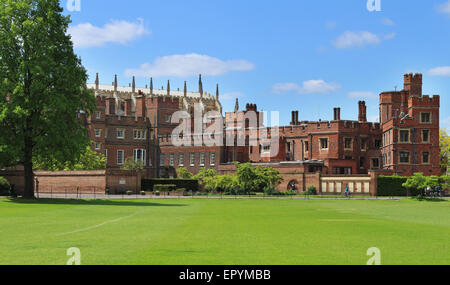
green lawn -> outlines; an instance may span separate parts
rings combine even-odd
[[[378,247],[381,251],[381,264],[450,264],[450,201],[439,202],[404,200],[395,201],[357,200],[237,200],[195,199],[114,201],[84,201],[46,200],[32,201],[0,199],[0,264],[63,264],[67,262],[66,250],[71,247],[80,247],[82,264],[154,264],[158,265],[237,264],[365,264],[369,258],[365,253],[369,247]]]

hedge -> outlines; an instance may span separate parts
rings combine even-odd
[[[393,176],[387,176],[381,175],[379,176],[378,177],[378,183],[377,181],[378,187],[377,192],[378,192],[377,196],[407,196],[407,190],[402,186],[403,182],[404,184],[408,178],[409,177]]]
[[[175,190],[176,189],[176,185],[170,184],[157,184],[153,186],[153,190],[155,191],[164,192],[170,192]]]
[[[175,185],[175,188],[183,188],[187,190],[188,191],[198,191],[199,187],[199,183],[198,180],[194,179],[143,179],[141,184],[142,190],[147,191],[154,191],[154,186],[157,185]]]

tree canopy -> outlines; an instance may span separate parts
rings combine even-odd
[[[63,10],[58,0],[1,0],[0,5],[0,160],[4,166],[23,165],[25,170],[25,197],[34,197],[33,159],[55,161],[61,163],[77,161],[89,143],[83,117],[91,115],[95,108],[95,98],[85,85],[88,77],[79,57],[74,54],[73,44],[67,31],[70,20],[69,16],[62,15]]]

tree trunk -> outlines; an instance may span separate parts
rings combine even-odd
[[[25,183],[24,194],[24,198],[30,199],[34,198],[34,176],[33,169],[32,154],[33,150],[32,145],[32,139],[28,138],[25,138],[25,143],[24,164],[24,177]]]

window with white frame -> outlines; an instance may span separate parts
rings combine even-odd
[[[323,150],[327,150],[328,148],[328,138],[321,138],[320,141],[320,148]]]
[[[213,166],[215,165],[215,153],[213,152],[211,153],[210,154],[210,165]]]
[[[146,165],[146,150],[144,149],[135,149],[134,152],[134,161],[136,162],[141,161],[144,166]]]
[[[120,139],[124,139],[125,137],[125,133],[124,129],[120,128],[118,128],[117,131],[117,138]]]
[[[122,150],[118,150],[117,153],[117,164],[119,165],[123,165],[124,163],[124,151]]]
[[[174,155],[172,152],[169,156],[169,164],[170,166],[174,166]]]
[[[95,150],[100,150],[101,148],[101,143],[97,142],[95,144]]]
[[[420,118],[421,123],[423,123],[427,124],[431,123],[431,113],[429,112],[422,112]]]
[[[96,119],[100,119],[101,117],[101,112],[100,111],[96,111]]]
[[[195,153],[190,153],[190,166],[195,166]]]
[[[101,129],[95,129],[95,137],[99,138],[100,136],[101,138]]]
[[[179,166],[184,166],[184,155],[185,154],[181,153],[179,155]]]
[[[200,166],[204,166],[205,164],[205,153],[201,152],[203,153],[200,153]]]
[[[142,129],[134,129],[134,139],[138,139],[141,140],[146,139],[146,130]]]
[[[160,161],[160,166],[163,166],[165,163],[165,154],[161,153],[160,156],[160,160],[159,163]]]

